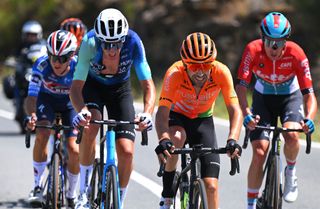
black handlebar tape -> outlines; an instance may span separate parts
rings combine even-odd
[[[26,131],[25,140],[25,144],[26,148],[30,148],[30,141],[31,131],[29,130]]]
[[[165,166],[165,164],[163,163],[161,163],[159,169],[158,173],[157,171],[157,176],[160,177],[162,177],[164,172]]]
[[[76,143],[79,144],[81,143],[82,135],[84,127],[82,126],[80,126],[79,129],[78,135],[77,136]]]
[[[148,132],[146,128],[145,131],[144,129],[141,133],[142,137],[141,145],[143,146],[147,146],[148,144]]]
[[[250,136],[250,132],[251,132],[247,127],[245,130],[245,134],[244,141],[242,147],[244,149],[246,149],[248,145],[248,141]]]
[[[309,154],[311,153],[311,134],[306,134],[306,153]]]

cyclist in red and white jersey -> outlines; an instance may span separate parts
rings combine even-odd
[[[260,186],[262,185],[263,171],[263,165],[267,154],[269,143],[269,132],[254,130],[255,125],[275,125],[279,116],[283,127],[290,128],[303,128],[307,134],[314,132],[314,124],[313,120],[315,116],[317,108],[317,103],[312,84],[309,62],[303,50],[300,46],[293,42],[288,40],[291,30],[291,26],[289,22],[283,14],[276,12],[270,12],[261,22],[261,39],[255,40],[249,43],[246,47],[244,51],[238,73],[239,84],[236,85],[236,89],[244,116],[244,125],[253,131],[250,136],[253,150],[253,155],[250,167],[248,173],[248,209],[255,209]],[[299,149],[298,133],[292,132],[283,134],[285,140],[284,153],[287,164],[285,171],[285,177],[284,200],[288,202],[292,202],[296,200],[298,193],[296,171],[295,165]],[[247,101],[246,94],[253,74],[256,79],[252,101],[252,107],[250,108]]]

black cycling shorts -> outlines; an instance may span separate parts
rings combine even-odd
[[[131,91],[131,86],[130,81],[126,81],[122,83],[108,86],[100,83],[92,78],[88,74],[88,76],[83,89],[83,94],[84,100],[89,109],[98,109],[102,113],[103,108],[105,105],[107,112],[109,120],[110,119],[126,121],[133,121],[135,117],[135,112],[133,104],[133,97]],[[115,128],[116,135],[116,139],[121,138],[127,138],[134,141],[135,137],[134,124],[126,124],[124,125],[120,125]]]
[[[303,98],[299,89],[293,93],[288,95],[264,95],[256,91],[253,92],[252,114],[256,115],[260,115],[260,120],[258,125],[266,126],[270,125],[276,127],[279,116],[282,124],[289,121],[301,123],[300,122],[304,117],[303,102]],[[269,140],[270,131],[255,130],[251,132],[250,137],[251,141],[259,139],[264,139]]]
[[[180,126],[184,128],[186,132],[186,138],[187,136],[186,142],[191,147],[196,144],[203,144],[204,147],[209,147],[216,148],[218,147],[216,137],[214,123],[212,117],[200,118],[191,119],[181,114],[171,111],[170,113],[169,126]],[[201,163],[201,178],[207,177],[211,177],[218,178],[220,170],[220,158],[219,154],[210,153],[200,157]]]

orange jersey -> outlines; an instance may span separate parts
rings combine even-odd
[[[173,64],[168,70],[165,75],[159,101],[159,106],[165,106],[175,112],[180,113],[191,119],[200,117],[208,117],[212,116],[214,104],[216,99],[221,89],[223,96],[226,105],[238,103],[238,99],[234,89],[232,77],[230,71],[227,66],[217,61],[213,61],[210,77],[202,88],[198,96],[196,94],[195,90],[183,64],[181,60]]]

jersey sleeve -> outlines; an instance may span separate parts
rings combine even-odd
[[[219,81],[219,86],[220,84],[222,94],[226,105],[235,104],[239,103],[237,95],[234,89],[234,86],[232,76],[230,71],[228,67],[222,64],[220,64],[219,67],[220,69],[217,80]]]
[[[139,80],[148,80],[152,78],[150,66],[149,65],[146,58],[145,49],[142,41],[139,36],[135,33],[133,33],[133,37],[135,40],[134,59],[133,63],[134,65],[135,71]]]
[[[179,86],[178,85],[183,76],[182,77],[181,73],[176,65],[172,65],[168,70],[165,75],[163,82],[162,89],[160,95],[159,102],[159,106],[165,106],[171,109],[171,105],[175,102],[175,94]]]
[[[84,37],[81,44],[78,56],[78,61],[74,75],[73,80],[80,80],[85,81],[87,77],[89,71],[90,65],[90,61],[92,57],[95,53],[95,40],[93,37],[91,38],[88,37],[89,32]]]
[[[28,96],[32,96],[37,97],[40,91],[40,90],[42,83],[43,76],[44,70],[47,66],[48,65],[47,56],[43,56],[45,57],[39,57],[41,58],[37,59],[33,66],[32,70],[32,74],[31,79],[29,83],[28,90]]]
[[[247,87],[249,86],[252,76],[253,57],[254,53],[254,45],[249,43],[246,47],[243,53],[239,68],[238,69],[238,77],[236,77],[240,80],[240,84]]]
[[[297,45],[293,45],[295,46],[295,55],[296,59],[295,68],[296,75],[299,83],[300,88],[303,94],[313,92],[312,79],[311,75],[309,62],[302,48]]]

